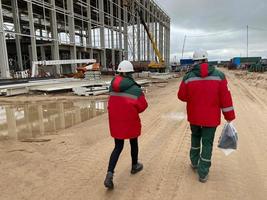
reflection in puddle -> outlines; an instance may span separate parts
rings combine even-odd
[[[98,101],[78,100],[74,102],[70,101],[65,101],[53,103],[36,103],[20,105],[10,105],[0,106],[0,139],[5,138],[10,138],[19,140],[29,138],[35,138],[39,136],[48,135],[55,133],[59,130],[64,129],[70,127],[87,120],[93,118],[106,112],[107,105],[106,101]]]

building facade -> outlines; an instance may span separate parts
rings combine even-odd
[[[114,68],[121,60],[126,59],[133,61],[155,61],[155,54],[151,44],[142,24],[140,24],[140,17],[137,11],[141,11],[144,19],[157,44],[159,50],[163,56],[167,66],[169,65],[170,43],[170,17],[152,0],[10,0],[0,0],[0,59],[1,77],[6,78],[10,76],[10,72],[19,71],[31,68],[32,61],[51,60],[84,59],[93,58],[100,62],[103,69]],[[76,66],[54,66],[55,73],[61,74],[74,72]]]

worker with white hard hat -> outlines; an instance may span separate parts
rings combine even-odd
[[[179,99],[187,103],[187,114],[192,133],[191,136],[191,146],[190,153],[191,167],[198,172],[200,182],[206,182],[208,179],[209,170],[211,165],[211,160],[214,136],[217,127],[220,123],[221,119],[221,110],[225,119],[229,122],[235,119],[235,114],[231,94],[227,86],[227,81],[224,73],[214,68],[215,67],[208,64],[208,53],[204,50],[201,49],[194,52],[193,56],[194,64],[193,68],[184,77],[177,94]]]
[[[200,50],[196,50],[193,54],[193,59],[194,61],[207,62],[208,60],[208,55],[207,51],[206,51],[202,49],[198,49]]]
[[[135,174],[142,170],[143,166],[138,160],[138,138],[141,134],[141,122],[139,117],[139,113],[143,112],[147,107],[148,105],[143,92],[142,91],[140,85],[137,84],[132,77],[134,70],[132,63],[124,59],[119,65],[117,71],[119,74],[115,76],[111,82],[110,91],[110,96],[108,102],[108,110],[109,120],[110,134],[114,139],[115,143],[115,147],[110,157],[107,173],[104,183],[105,187],[112,190],[114,186],[113,181],[113,176],[115,167],[120,155],[123,149],[125,139],[130,139],[132,163],[131,174]]]

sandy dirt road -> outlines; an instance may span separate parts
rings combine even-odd
[[[114,179],[115,187],[114,191],[108,191],[104,188],[103,184],[109,157],[113,147],[113,139],[109,136],[108,123],[108,118],[106,114],[63,131],[59,135],[51,136],[52,141],[47,143],[30,144],[6,141],[0,143],[0,200],[32,199],[37,200],[46,199],[67,200],[87,199],[91,200],[106,199],[122,200],[141,199],[148,200],[152,199],[169,200],[173,199],[224,200],[266,200],[267,191],[267,91],[262,89],[251,86],[227,72],[230,87],[233,97],[237,114],[235,125],[239,133],[239,150],[227,157],[216,147],[222,127],[218,127],[215,141],[209,182],[203,184],[198,181],[198,177],[189,167],[190,130],[185,115],[185,105],[177,100],[176,94],[180,80],[173,80],[165,87],[159,87],[153,86],[147,94],[149,109],[142,115],[143,133],[139,140],[140,150],[140,159],[144,165],[144,170],[136,175],[130,175],[130,154],[128,141],[117,165]]]

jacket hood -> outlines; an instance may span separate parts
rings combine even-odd
[[[192,71],[195,75],[199,77],[203,77],[203,78],[208,76],[212,74],[215,69],[215,67],[214,66],[210,66],[208,63],[203,63],[195,65],[194,64]]]
[[[111,84],[111,89],[115,92],[123,92],[128,89],[134,85],[138,85],[137,84],[134,80],[134,79],[130,77],[126,77],[118,75],[113,79],[113,80]]]

